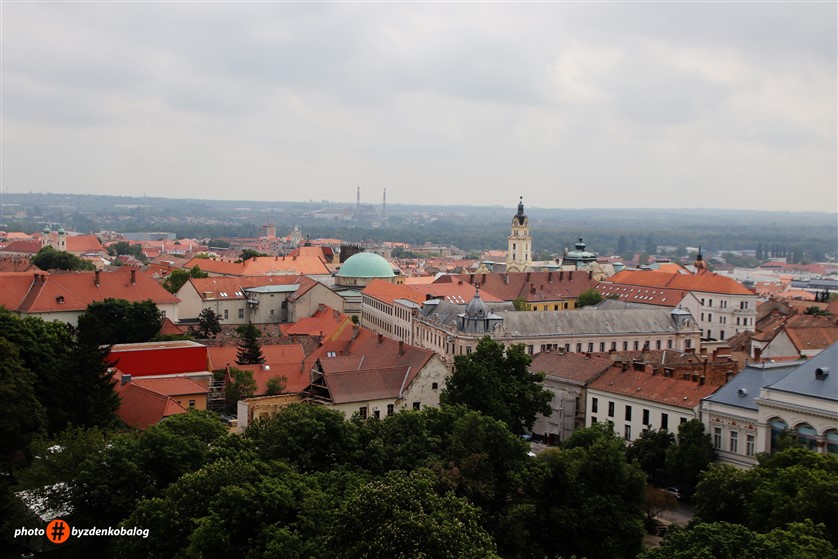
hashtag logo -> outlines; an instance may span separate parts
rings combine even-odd
[[[66,541],[70,536],[71,528],[64,520],[53,520],[47,525],[45,533],[48,540],[54,544],[60,544]]]

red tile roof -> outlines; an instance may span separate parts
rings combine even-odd
[[[592,279],[588,273],[580,271],[559,271],[555,272],[525,272],[448,275],[439,277],[435,283],[456,283],[461,281],[472,286],[479,283],[482,297],[484,293],[495,297],[502,301],[512,301],[521,298],[530,303],[575,299],[583,292],[589,289],[595,288],[598,282]]]
[[[188,378],[173,376],[174,377],[149,379],[137,378],[130,381],[137,385],[157,393],[168,396],[178,396],[209,393],[209,389]]]
[[[282,364],[297,364],[298,367],[305,357],[305,355],[302,345],[298,344],[266,344],[261,346],[263,356],[265,359],[265,364],[272,367]],[[222,346],[220,347],[211,347],[207,348],[211,369],[214,370],[222,369],[228,366],[241,368],[236,362],[238,350],[237,346]]]
[[[695,274],[671,273],[651,271],[624,270],[607,279],[610,283],[628,285],[666,288],[689,291],[720,294],[753,295],[753,293],[741,284],[731,278],[707,271],[702,271]]]
[[[288,335],[303,336],[303,335],[316,336],[320,336],[325,340],[332,341],[340,339],[349,339],[352,329],[352,321],[350,316],[339,312],[326,305],[322,305],[311,317],[303,318],[292,324],[282,331]]]
[[[391,283],[387,281],[379,279],[374,279],[363,289],[362,293],[379,301],[386,303],[391,304],[397,299],[405,299],[420,304],[425,300],[425,297],[410,287]]]
[[[399,397],[403,388],[409,385],[408,377],[412,378],[409,367],[394,367],[394,368],[326,373],[324,379],[333,402],[337,404],[387,399]]]
[[[613,366],[591,383],[589,388],[683,408],[693,409],[699,405],[701,399],[711,395],[719,387],[707,384],[701,385],[697,382],[675,377],[668,377],[658,374],[653,374],[643,371],[637,371],[630,367],[623,371],[621,366]]]
[[[214,274],[232,276],[249,276],[277,274],[302,275],[331,275],[323,257],[284,257],[254,257],[240,263],[228,262],[209,259],[192,259],[183,267],[190,268],[197,265],[204,271]]]
[[[108,298],[123,299],[133,302],[139,302],[150,299],[156,304],[177,304],[179,299],[167,291],[153,279],[141,271],[132,269],[120,269],[112,272],[72,272],[54,271],[49,274],[42,274],[34,281],[30,281],[30,286],[26,295],[18,304],[16,310],[26,313],[42,313],[68,311],[84,311],[92,302],[104,300]],[[130,282],[133,273],[134,283]],[[94,283],[98,276],[99,284]]]
[[[0,258],[0,273],[17,272],[26,272],[35,269],[27,257],[17,256],[13,257],[6,257]]]
[[[32,286],[36,274],[45,275],[50,275],[46,272],[41,272],[35,268],[35,272],[8,272],[0,273],[0,305],[11,311],[16,311]]]
[[[474,298],[475,294],[475,286],[461,280],[454,283],[440,283],[414,284],[408,285],[411,289],[423,295],[424,300],[431,299],[443,299],[454,304],[466,304]],[[487,303],[492,303],[503,302],[499,298],[481,289],[480,298]]]
[[[609,283],[601,282],[596,288],[599,293],[606,297],[615,297],[622,301],[644,304],[671,307],[676,307],[688,293],[688,291],[655,287],[647,287]]]
[[[144,387],[132,381],[122,386],[120,381],[121,377],[118,373],[115,388],[120,398],[120,405],[117,411],[118,417],[129,426],[143,430],[159,422],[166,417],[187,412],[187,410],[170,397]]]
[[[547,376],[584,384],[590,382],[603,372],[612,366],[613,362],[608,358],[592,356],[589,357],[582,353],[561,353],[554,351],[536,353],[533,357],[530,370],[536,372],[543,372]]]
[[[230,365],[234,368],[242,370],[248,370],[252,372],[256,386],[256,390],[253,396],[263,396],[268,394],[268,381],[273,378],[285,377],[284,380],[285,385],[282,391],[283,394],[294,394],[303,392],[310,385],[310,376],[309,371],[301,362],[296,364],[290,363],[267,365],[269,369],[265,369],[263,365]]]
[[[24,253],[34,255],[40,251],[42,247],[39,241],[18,240],[20,241],[13,241],[7,244],[2,250],[2,252],[9,253]]]

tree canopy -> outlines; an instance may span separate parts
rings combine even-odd
[[[262,333],[255,325],[248,323],[238,327],[236,331],[241,338],[238,344],[237,359],[236,363],[240,365],[253,364],[263,364],[265,360],[261,350],[261,344],[258,340]]]
[[[42,270],[67,270],[71,271],[94,270],[95,268],[92,262],[78,257],[68,252],[57,250],[50,246],[45,246],[36,255],[32,257],[31,263]]]
[[[109,345],[121,343],[137,343],[148,342],[158,334],[162,326],[162,318],[160,312],[154,302],[150,299],[139,302],[131,302],[121,299],[113,299],[109,298],[102,301],[94,301],[78,319],[78,330],[80,338],[101,345]]]
[[[170,271],[162,283],[162,285],[168,292],[175,293],[191,278],[204,278],[209,277],[208,273],[201,270],[199,266],[195,265],[190,269],[177,269]]]
[[[598,304],[604,300],[604,296],[597,291],[598,290],[592,288],[582,292],[577,299],[577,307],[593,306]]]
[[[550,415],[552,394],[540,385],[544,377],[543,373],[531,373],[528,368],[531,361],[522,344],[506,347],[487,336],[481,339],[473,353],[455,356],[454,373],[447,379],[446,386],[440,397],[441,402],[454,405],[461,404],[502,421],[515,433],[522,433],[531,428],[539,414]]]

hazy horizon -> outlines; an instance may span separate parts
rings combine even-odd
[[[386,187],[388,204],[513,207],[521,195],[528,207],[610,209],[690,208],[828,212],[838,211],[838,55],[838,5],[834,3],[271,3],[86,3],[72,1],[3,3],[0,48],[2,119],[0,192],[176,196],[183,199],[354,203],[358,185],[365,204],[380,204]]]

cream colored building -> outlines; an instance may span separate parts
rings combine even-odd
[[[506,272],[522,272],[527,271],[532,262],[532,236],[530,235],[528,218],[524,213],[524,206],[521,196],[518,207],[518,210],[511,223],[511,232],[508,238],[508,246],[506,268]]]

